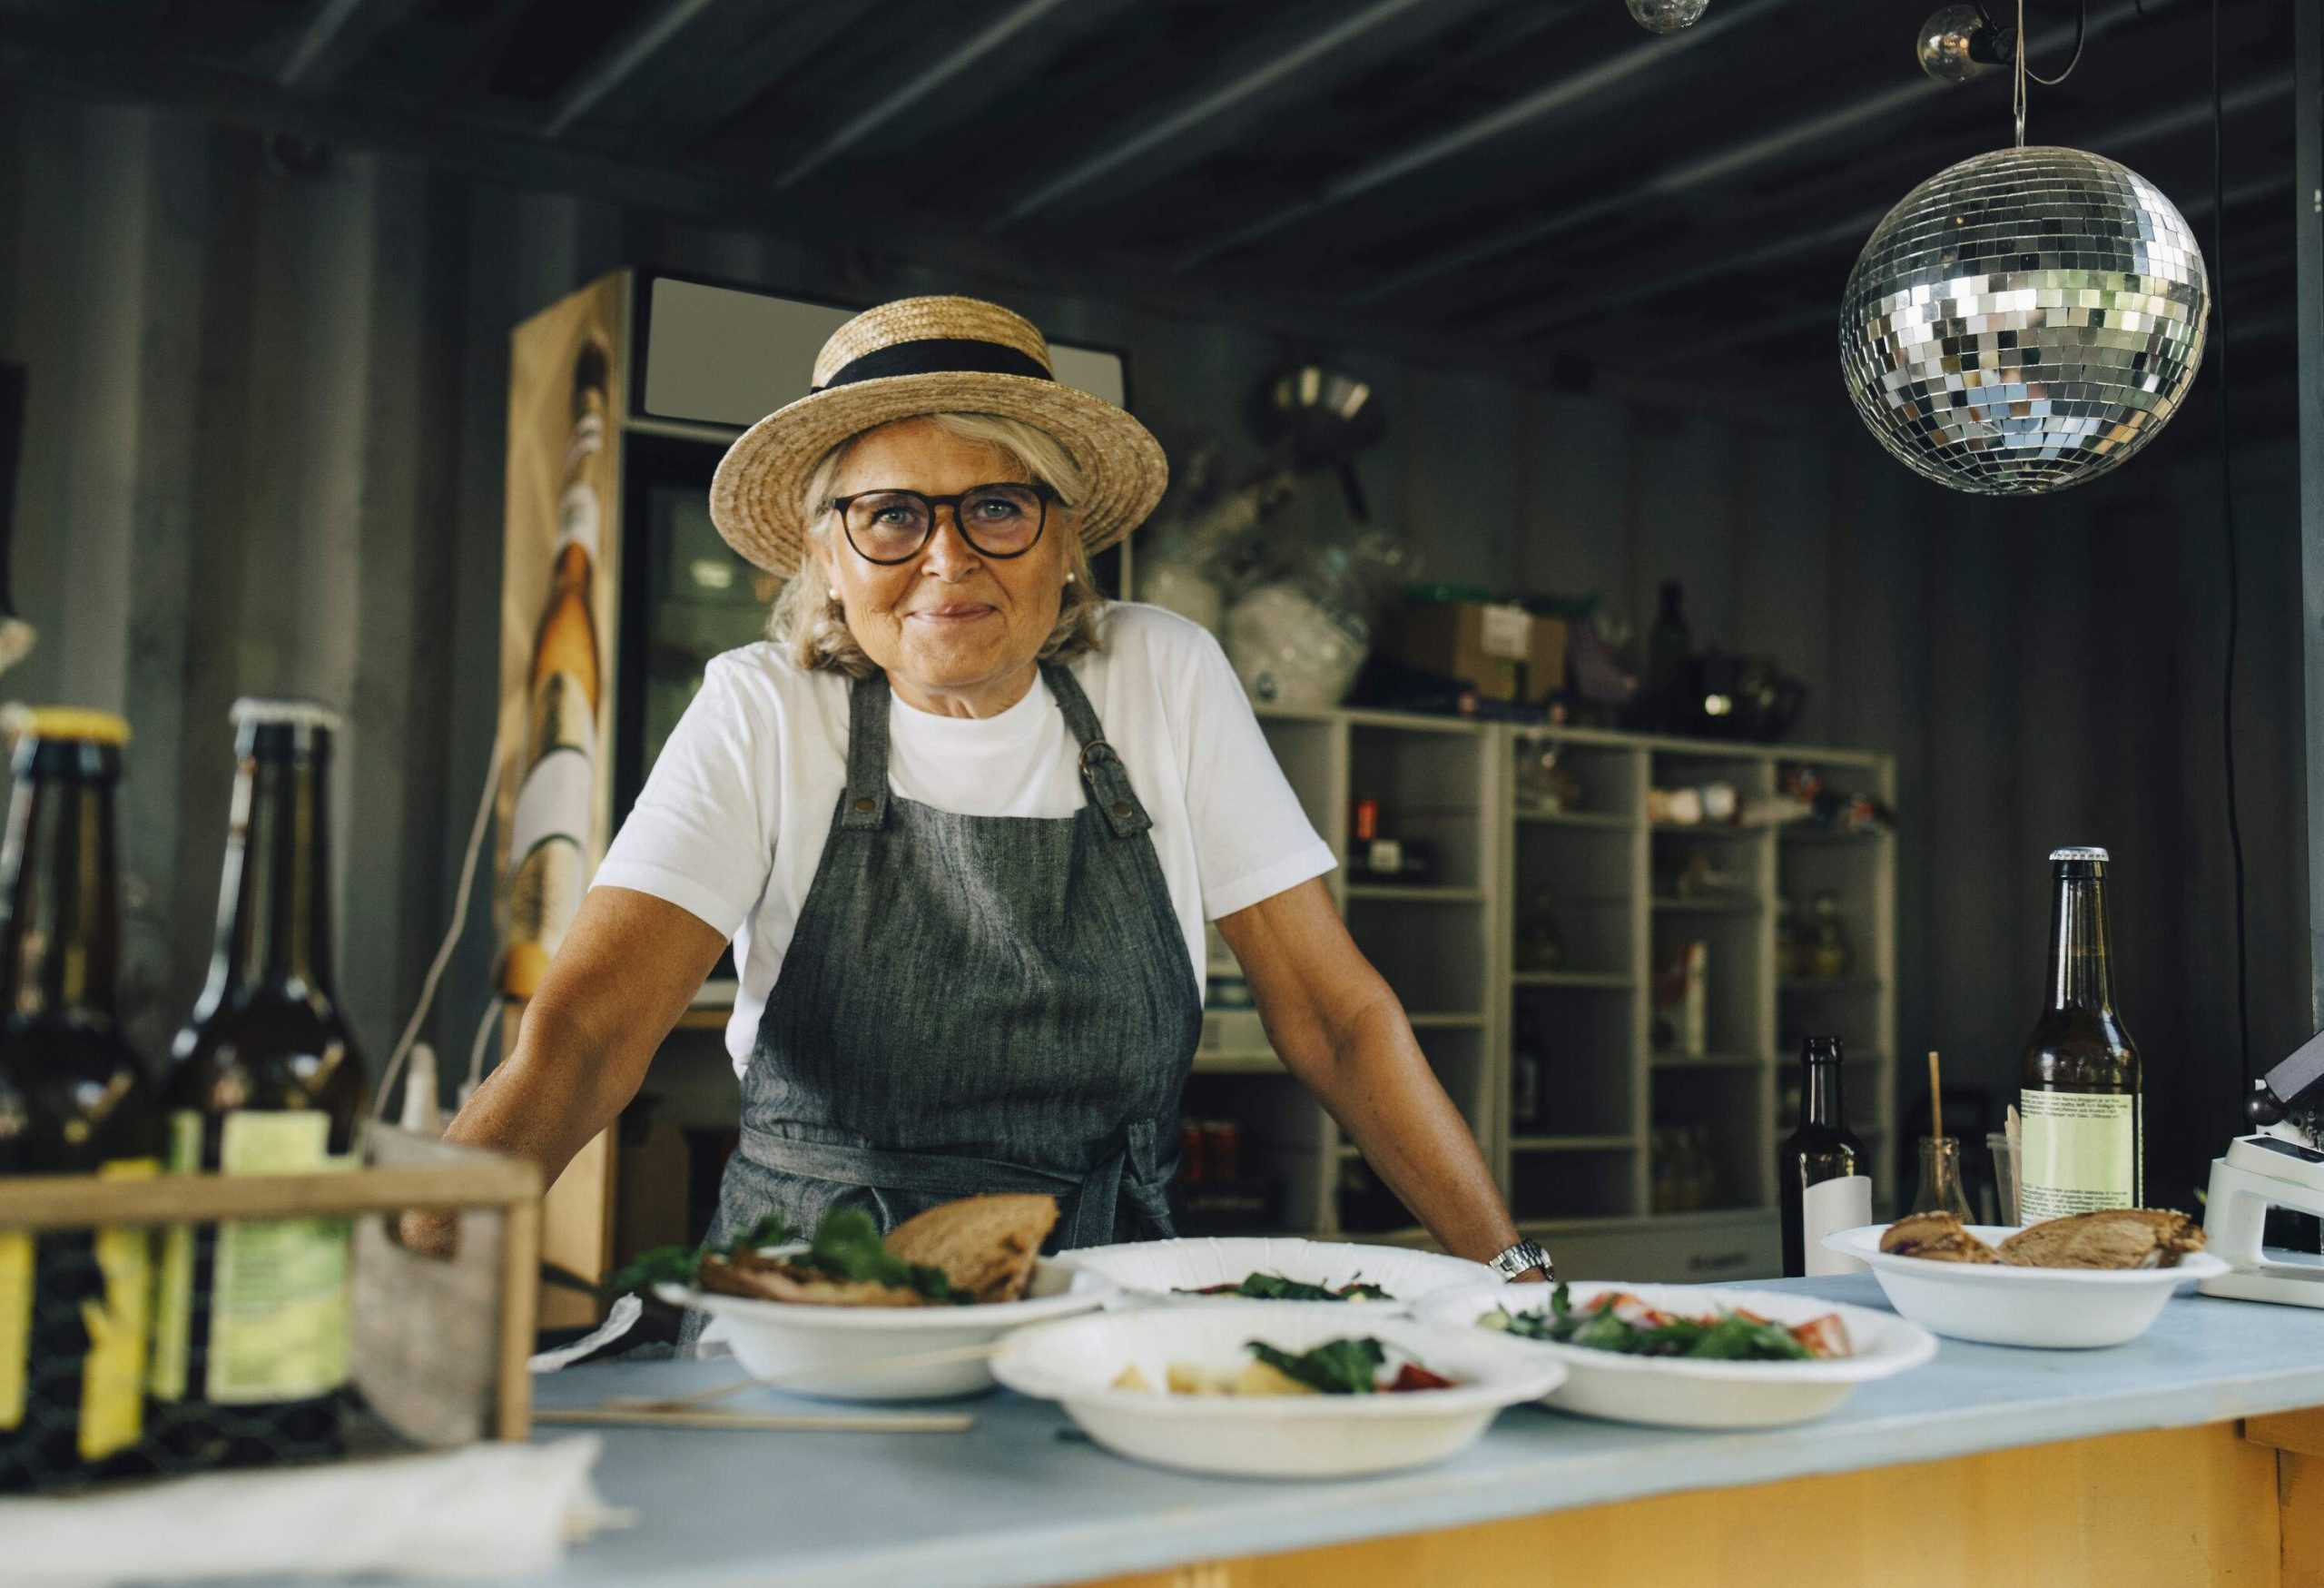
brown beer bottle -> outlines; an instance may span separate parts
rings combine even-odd
[[[152,1081],[118,1026],[116,995],[120,932],[114,798],[129,730],[118,716],[76,709],[15,710],[7,714],[14,775],[0,867],[0,1173],[151,1177],[155,1172],[160,1125]],[[151,1232],[139,1228],[0,1232],[0,1487],[48,1487],[138,1470],[146,1425],[145,1368],[153,1278]]]
[[[597,495],[596,459],[606,445],[608,405],[606,357],[593,340],[583,344],[574,371],[573,416],[554,552],[554,587],[537,629],[529,676],[524,769],[510,822],[507,945],[500,971],[500,990],[511,998],[530,998],[569,926],[587,885],[597,779],[596,723],[601,681],[591,582],[605,515]]]
[[[176,1039],[167,1093],[170,1169],[241,1174],[309,1173],[350,1167],[365,1089],[363,1068],[333,990],[330,897],[329,771],[336,714],[308,701],[244,699],[232,709],[238,759],[212,971],[189,1022]],[[312,1459],[338,1453],[349,1356],[350,1227],[344,1218],[296,1218],[174,1230],[164,1245],[153,1376],[172,1461],[196,1465],[244,1465]]]
[[[2021,1206],[2024,1222],[2096,1209],[2142,1206],[2142,1078],[2140,1056],[2114,1009],[2104,883],[2105,850],[2076,847],[2053,851],[2053,897],[2046,1006],[2028,1038],[2022,1062]]]

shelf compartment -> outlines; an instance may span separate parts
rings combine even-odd
[[[1487,911],[1472,910],[1417,913],[1399,902],[1368,898],[1351,890],[1346,917],[1352,936],[1407,1010],[1461,1012],[1486,1007]]]
[[[1512,1136],[1636,1139],[1640,1114],[1636,1065],[1634,1008],[1630,1000],[1562,998],[1546,990],[1521,990],[1512,1000],[1506,1119]],[[1517,1056],[1529,1051],[1539,1056],[1538,1102],[1530,1115],[1518,1113]]]
[[[1512,1151],[1527,1153],[1634,1151],[1640,1144],[1634,1137],[1624,1135],[1513,1135],[1509,1144]]]
[[[1347,747],[1348,801],[1379,800],[1384,836],[1428,842],[1435,849],[1440,881],[1446,889],[1479,890],[1482,883],[1482,827],[1487,798],[1482,739],[1447,739],[1441,731],[1357,720],[1350,722]]]
[[[1846,977],[1830,979],[1812,978],[1785,979],[1778,982],[1778,991],[1787,995],[1841,995],[1878,992],[1886,984],[1884,979],[1876,977]]]
[[[1711,1182],[1699,1207],[1660,1208],[1664,1211],[1703,1212],[1745,1208],[1763,1204],[1772,1193],[1774,1133],[1768,1114],[1771,1090],[1762,1067],[1658,1069],[1651,1072],[1651,1132],[1698,1131],[1709,1159]],[[1655,1141],[1649,1134],[1649,1188],[1656,1182]]]
[[[1407,1021],[1415,1031],[1481,1030],[1486,1022],[1482,1013],[1438,1012],[1407,1012]]]
[[[1657,896],[1650,902],[1654,912],[1674,914],[1720,914],[1758,915],[1765,913],[1767,906],[1763,901],[1756,898],[1720,896],[1698,897],[1678,896]]]
[[[1511,980],[1514,986],[1550,989],[1578,989],[1616,991],[1635,989],[1639,978],[1625,972],[1551,971],[1548,972],[1520,972],[1512,974]]]
[[[1626,1142],[1622,1147],[1596,1150],[1519,1152],[1512,1158],[1511,1177],[1512,1218],[1521,1222],[1607,1218],[1640,1213],[1636,1201],[1636,1147]]]

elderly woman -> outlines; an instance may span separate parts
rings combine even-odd
[[[1088,561],[1149,513],[1167,479],[1161,449],[1129,414],[1051,379],[1043,337],[1019,315],[971,299],[926,298],[882,305],[843,325],[820,354],[812,393],[757,423],[724,457],[712,488],[713,519],[744,558],[787,579],[763,642],[718,657],[658,761],[529,1008],[515,1050],[452,1123],[449,1139],[520,1152],[552,1177],[631,1100],[671,1027],[733,938],[740,985],[726,1038],[742,1079],[742,1144],[726,1169],[713,1238],[730,1238],[772,1210],[806,1227],[834,1205],[863,1206],[886,1228],[930,1204],[980,1191],[1045,1191],[1060,1198],[1064,1247],[1167,1235],[1180,1095],[1201,1031],[1206,919],[1214,920],[1244,969],[1276,1052],[1343,1125],[1377,1172],[1447,1248],[1524,1277],[1541,1258],[1517,1233],[1465,1124],[1431,1072],[1394,995],[1352,942],[1319,878],[1334,862],[1303,815],[1214,639],[1167,611],[1104,600]]]

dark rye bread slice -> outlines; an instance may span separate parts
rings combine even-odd
[[[2176,1267],[2183,1253],[2201,1249],[2206,1240],[2201,1228],[2187,1215],[2173,1210],[2127,1208],[2094,1211],[2051,1219],[2029,1227],[2002,1241],[1998,1253],[2003,1263],[2019,1267],[2117,1269]]]
[[[1951,1213],[1934,1212],[1909,1215],[1895,1223],[1882,1236],[1879,1248],[1884,1253],[1914,1257],[1929,1260],[1973,1264],[1994,1264],[2000,1260],[1992,1248],[1972,1233]]]
[[[997,1194],[974,1197],[932,1208],[899,1225],[885,1239],[888,1250],[908,1263],[940,1267],[955,1287],[970,1292],[980,1303],[1016,1300],[1024,1295],[1042,1245],[1060,1215],[1056,1198],[1041,1194]]]

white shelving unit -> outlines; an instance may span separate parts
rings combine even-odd
[[[1849,1120],[1874,1152],[1876,1188],[1894,1183],[1894,858],[1891,834],[1649,825],[1648,789],[1729,782],[1748,799],[1774,793],[1781,764],[1813,764],[1833,786],[1895,803],[1894,764],[1880,755],[1824,748],[1750,745],[1574,729],[1533,729],[1384,713],[1259,708],[1263,727],[1313,823],[1343,858],[1353,800],[1377,797],[1395,834],[1435,843],[1440,873],[1429,886],[1353,885],[1337,871],[1329,883],[1354,936],[1404,1002],[1422,1047],[1482,1147],[1522,1228],[1545,1241],[1571,1277],[1719,1278],[1775,1271],[1774,1147],[1794,1122],[1779,1107],[1802,1035],[1837,1033],[1846,1042]],[[1245,1160],[1283,1182],[1282,1229],[1416,1243],[1426,1238],[1371,1183],[1354,1146],[1264,1046],[1206,1050],[1188,1089],[1190,1115],[1231,1114],[1246,1126]],[[1777,981],[1777,904],[1829,889],[1838,902],[1854,961],[1841,979]],[[1699,1054],[1669,1050],[1654,1041],[1654,956],[1668,943],[1706,943],[1708,1041]],[[1659,1207],[1653,1153],[1658,1131],[1697,1128],[1715,1166],[1700,1208]],[[1551,814],[1519,809],[1517,764],[1548,746],[1581,784],[1581,809]],[[1521,1006],[1541,1035],[1545,1057],[1539,1117],[1512,1119],[1512,1030]],[[1561,952],[1551,967],[1519,964],[1517,928],[1535,910],[1547,913]],[[1671,892],[1673,867],[1700,851],[1721,885],[1699,896]]]

